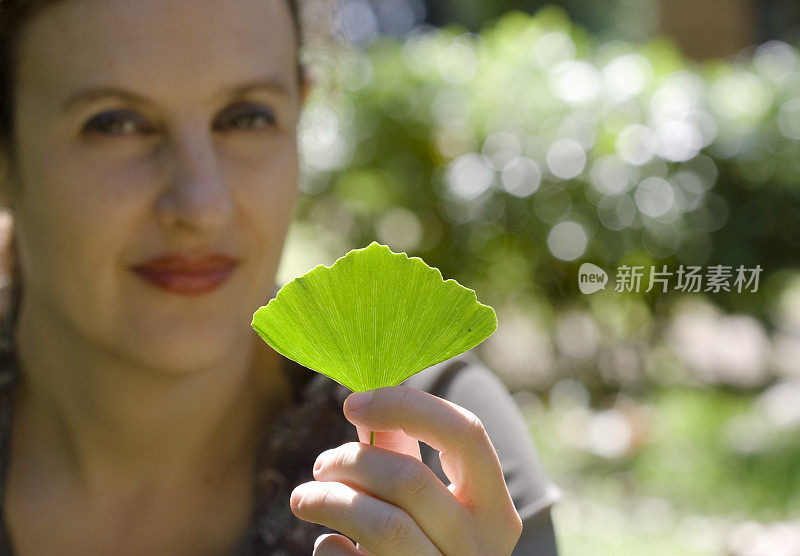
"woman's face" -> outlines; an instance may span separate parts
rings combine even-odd
[[[174,371],[218,363],[251,343],[251,313],[270,296],[297,190],[296,127],[301,100],[297,82],[295,36],[287,1],[283,0],[70,0],[53,4],[30,21],[20,43],[16,98],[17,179],[10,186],[26,300],[34,318],[76,334],[123,358]]]

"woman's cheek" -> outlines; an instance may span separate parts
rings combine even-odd
[[[263,221],[265,215],[270,215],[270,229],[281,228],[290,220],[292,208],[298,196],[298,183],[299,175],[296,142],[285,139],[270,143],[265,147],[234,160],[231,167],[233,176],[232,183],[240,184],[243,205],[251,210],[257,207]]]

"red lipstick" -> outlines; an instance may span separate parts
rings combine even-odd
[[[133,271],[139,276],[150,283],[164,290],[181,295],[198,295],[210,292],[222,286],[229,278],[239,261],[229,256],[221,254],[210,254],[199,256],[191,256],[180,253],[170,253],[131,267]]]

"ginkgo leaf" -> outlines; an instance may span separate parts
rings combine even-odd
[[[394,253],[386,246],[373,242],[367,247],[350,251],[329,267],[321,265],[285,284],[267,305],[259,308],[253,316],[252,326],[267,343],[284,356],[327,376],[354,391],[360,391],[399,384],[407,378],[435,364],[453,357],[479,344],[497,329],[497,319],[493,309],[478,302],[474,291],[451,279],[445,281],[438,269],[428,266],[420,258]]]

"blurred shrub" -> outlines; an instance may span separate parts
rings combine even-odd
[[[800,52],[793,46],[773,41],[743,53],[734,61],[692,65],[668,41],[657,39],[640,46],[617,41],[602,44],[571,22],[559,8],[546,8],[533,17],[511,12],[476,36],[456,27],[418,30],[403,42],[382,39],[330,62],[339,94],[316,96],[304,114],[301,130],[304,175],[297,221],[315,230],[310,237],[336,237],[336,246],[361,247],[374,239],[418,257],[477,291],[479,297],[499,309],[500,329],[480,349],[512,388],[547,388],[566,375],[583,380],[593,393],[646,388],[654,383],[721,383],[746,388],[762,386],[790,368],[785,359],[798,354],[795,331],[790,331],[788,347],[776,360],[773,335],[786,333],[787,288],[796,282],[800,241]],[[763,268],[759,292],[737,294],[615,293],[612,288],[584,297],[577,290],[577,268],[587,260],[613,272],[619,265],[727,265]],[[728,370],[712,363],[731,350],[746,369]],[[730,333],[719,333],[721,322],[729,326]],[[800,316],[789,324],[800,330]]]

